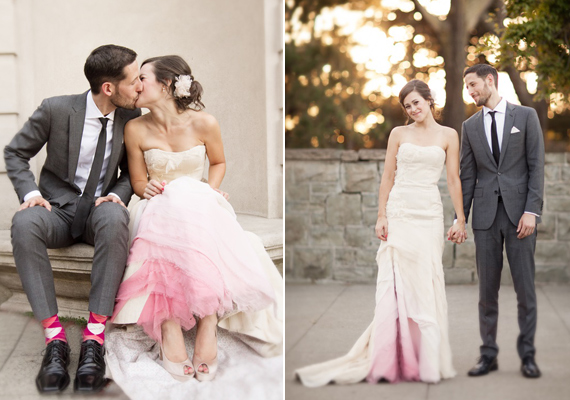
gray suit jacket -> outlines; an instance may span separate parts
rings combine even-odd
[[[59,96],[45,99],[3,151],[8,175],[12,182],[19,198],[22,203],[24,196],[34,190],[39,190],[50,203],[61,207],[81,194],[81,190],[74,182],[79,155],[86,110],[86,97],[88,92],[78,95]],[[123,130],[126,122],[140,115],[140,110],[129,110],[118,108],[115,113],[113,132],[112,150],[103,185],[102,197],[113,191],[127,204],[132,194],[123,137]],[[44,145],[47,145],[47,157],[40,174],[39,185],[35,184],[34,174],[30,171],[29,160],[39,152]],[[119,177],[118,171],[120,167],[121,172]]]
[[[510,220],[514,225],[518,225],[520,218],[525,211],[541,215],[543,204],[544,180],[544,144],[542,131],[536,111],[531,108],[507,103],[499,166],[495,162],[485,134],[482,109],[463,123],[460,164],[460,173],[463,195],[464,212],[467,219],[473,201],[472,229],[487,229],[493,224],[498,204],[498,195],[502,196],[505,209]],[[514,126],[520,132],[511,133]]]

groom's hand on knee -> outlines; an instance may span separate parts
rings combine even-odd
[[[126,208],[126,206],[121,199],[116,196],[112,195],[108,195],[106,196],[97,198],[96,202],[95,203],[95,207],[96,207],[105,202],[111,202],[119,204]]]
[[[24,210],[24,209],[36,206],[40,206],[45,208],[49,211],[51,211],[51,204],[45,199],[41,196],[35,196],[22,203],[18,211]]]

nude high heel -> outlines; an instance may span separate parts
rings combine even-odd
[[[186,381],[194,377],[196,370],[193,366],[189,358],[182,362],[178,363],[173,362],[168,360],[161,343],[160,349],[159,356],[163,363],[163,367],[166,371],[170,373],[172,377],[181,382]],[[184,367],[192,367],[193,371],[191,374],[184,374]]]
[[[192,361],[194,372],[195,370],[196,378],[199,381],[209,381],[213,380],[217,371],[218,364],[217,357],[217,351],[216,356],[210,360],[202,360],[194,353],[193,361]],[[197,369],[202,365],[208,368],[208,372],[201,372]],[[217,329],[215,332],[215,336],[217,339]]]
[[[214,379],[217,369],[218,364],[217,359],[217,354],[216,357],[210,360],[202,360],[194,355],[193,366],[196,376],[197,381],[210,381]],[[208,368],[208,372],[201,372],[197,369],[202,365]]]

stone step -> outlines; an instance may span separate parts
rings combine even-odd
[[[92,246],[85,244],[76,244],[69,247],[60,249],[48,249],[48,254],[51,260],[60,315],[76,317],[84,317],[88,315],[87,307],[90,287],[90,273],[94,250]],[[4,310],[23,312],[31,311],[27,298],[22,288],[13,257],[9,230],[0,230],[0,303]],[[269,219],[257,216],[238,214],[238,220],[244,230],[252,232],[260,237],[269,255],[283,276],[283,219]]]

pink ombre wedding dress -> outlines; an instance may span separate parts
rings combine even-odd
[[[183,152],[168,152],[158,149],[146,150],[144,156],[150,178],[167,182],[163,193],[148,200],[140,200],[131,210],[131,245],[125,273],[119,291],[112,321],[116,324],[139,324],[153,340],[161,342],[161,325],[165,320],[174,319],[187,331],[194,327],[197,317],[218,314],[219,326],[239,335],[240,339],[262,356],[274,356],[282,353],[282,279],[257,236],[242,229],[230,204],[207,184],[202,181],[206,156],[205,146],[200,145]]]
[[[398,150],[396,178],[386,206],[388,225],[388,240],[381,243],[377,256],[378,271],[376,295],[376,306],[373,321],[346,355],[337,359],[299,369],[296,374],[304,385],[311,387],[321,386],[331,382],[343,384],[359,382],[365,379],[372,384],[384,379],[390,382],[407,381],[435,382],[455,376],[448,334],[447,306],[442,261],[444,238],[443,208],[437,184],[441,175],[446,156],[445,151],[437,146],[424,147],[404,142]]]

